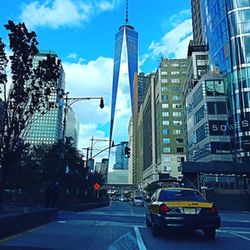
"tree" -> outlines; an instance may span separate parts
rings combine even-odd
[[[43,115],[51,109],[56,107],[56,103],[49,96],[57,94],[57,84],[61,69],[61,62],[57,58],[50,55],[44,60],[38,62],[37,66],[34,65],[34,57],[39,52],[37,46],[38,44],[35,32],[29,32],[24,23],[15,24],[13,21],[8,21],[5,27],[9,32],[9,42],[12,53],[9,57],[11,72],[12,83],[9,91],[7,94],[7,70],[8,58],[5,52],[5,46],[0,38],[0,90],[1,98],[4,103],[4,112],[0,135],[0,143],[1,147],[0,156],[1,173],[0,188],[0,202],[1,204],[5,182],[5,178],[14,164],[13,159],[18,160],[21,155],[25,133],[34,119],[35,112]]]

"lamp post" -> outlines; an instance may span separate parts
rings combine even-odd
[[[69,93],[70,92],[65,92],[67,93],[62,94],[66,96],[65,99],[64,116],[63,125],[63,129],[62,140],[64,141],[65,136],[66,128],[67,119],[68,107],[71,107],[71,105],[79,101],[82,101],[95,99],[99,99],[100,101],[99,107],[102,109],[104,108],[104,102],[103,97],[68,97]]]
[[[92,158],[93,148],[94,144],[94,140],[96,142],[101,141],[105,142],[106,141],[110,141],[107,139],[96,139],[92,136],[91,140],[90,138],[91,143],[90,152],[90,158]]]
[[[69,92],[64,92],[64,90],[62,89],[58,89],[58,97],[62,99],[64,99],[64,95],[65,97],[64,115],[63,122],[63,126],[61,142],[62,142],[60,150],[60,156],[59,165],[59,169],[61,169],[64,157],[65,149],[65,144],[64,146],[65,140],[66,126],[67,122],[67,118],[68,108],[72,106],[71,105],[79,101],[83,101],[87,100],[98,99],[100,100],[100,104],[99,105],[102,110],[104,107],[104,102],[103,97],[69,97]],[[87,158],[86,162],[88,162],[88,150],[87,153]]]

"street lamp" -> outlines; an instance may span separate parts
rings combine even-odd
[[[93,149],[94,143],[94,141],[97,142],[101,141],[105,142],[106,141],[110,141],[107,139],[97,139],[92,136],[91,140],[90,138],[91,143],[90,152],[90,158],[92,158]]]
[[[68,107],[71,107],[71,105],[79,101],[90,100],[95,99],[99,99],[100,101],[99,107],[102,109],[104,108],[104,101],[103,97],[68,97],[69,93],[70,92],[63,93],[63,90],[61,90],[63,94],[61,95],[63,99],[64,94],[66,96],[65,99],[64,115],[63,126],[63,131],[62,140],[64,141],[65,136],[66,128],[67,119]]]
[[[58,89],[57,91],[58,97],[60,100],[64,100],[64,95],[65,97],[64,116],[63,122],[63,126],[62,137],[61,139],[62,143],[60,147],[60,152],[61,154],[59,163],[60,169],[61,169],[64,157],[65,149],[64,142],[66,130],[67,117],[68,109],[73,104],[79,101],[90,100],[94,99],[98,99],[100,100],[100,104],[99,105],[101,109],[104,108],[104,102],[103,97],[69,97],[69,92],[64,92],[64,90],[62,89]],[[88,159],[88,155],[87,153],[87,157]]]

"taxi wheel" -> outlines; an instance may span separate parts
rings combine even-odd
[[[207,238],[207,239],[211,240],[215,239],[216,231],[215,229],[205,229],[203,230],[205,235]]]
[[[152,234],[155,238],[156,237],[160,236],[160,230],[152,221],[151,232],[152,230]]]

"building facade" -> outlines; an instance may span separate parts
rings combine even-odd
[[[76,118],[75,114],[72,108],[69,105],[67,113],[67,120],[66,127],[65,136],[70,138],[72,139],[72,143],[76,149],[78,145],[79,127],[79,122]]]
[[[123,170],[128,170],[128,158],[125,157],[125,147],[129,146],[128,145],[128,142],[124,142],[126,141],[122,142],[121,142],[119,146],[116,147],[115,159],[115,163],[113,167],[114,170],[122,169]]]
[[[128,8],[126,8],[126,15],[125,24],[121,26],[115,36],[115,43],[114,64],[113,69],[112,92],[111,108],[110,129],[110,145],[112,141],[113,132],[113,128],[115,116],[116,102],[119,79],[122,55],[125,53],[127,61],[128,75],[129,83],[130,95],[132,114],[133,116],[134,98],[134,78],[138,71],[138,34],[135,30],[134,27],[128,24]],[[128,4],[127,0],[125,4]]]
[[[192,21],[193,31],[193,43],[196,45],[202,45],[206,44],[206,39],[204,34],[204,30],[202,20],[201,4],[201,0],[191,0]]]
[[[35,113],[33,121],[27,130],[27,133],[25,137],[25,141],[33,145],[38,144],[52,144],[62,138],[63,122],[63,107],[58,107],[54,108],[47,112],[43,115],[37,112]],[[37,65],[39,61],[44,60],[47,56],[49,54],[56,57],[58,56],[52,51],[45,51],[37,54],[34,59],[34,65]],[[57,85],[57,89],[65,89],[65,74],[63,69],[61,66],[61,70]],[[55,102],[57,101],[57,94],[52,94],[50,99]]]
[[[178,178],[181,175],[179,167],[181,163],[186,157],[184,129],[184,123],[183,100],[182,90],[187,76],[187,69],[188,59],[172,59],[162,58],[160,65],[156,73],[155,82],[155,99],[156,143],[156,159],[158,166],[158,172],[161,173],[168,174],[172,177]]]
[[[202,17],[204,25],[204,30],[206,35],[209,48],[209,57],[212,70],[216,69],[228,78],[229,86],[228,90],[229,102],[229,117],[230,115],[229,126],[230,131],[232,148],[237,163],[250,162],[250,75],[250,6],[250,2],[244,0],[232,1],[202,0],[201,3]]]
[[[203,162],[220,161],[232,161],[232,157],[230,139],[228,125],[226,86],[223,77],[212,73],[208,74],[204,74],[203,76],[186,97],[185,101],[187,125],[187,141],[188,153],[187,157],[189,161],[199,161]]]

